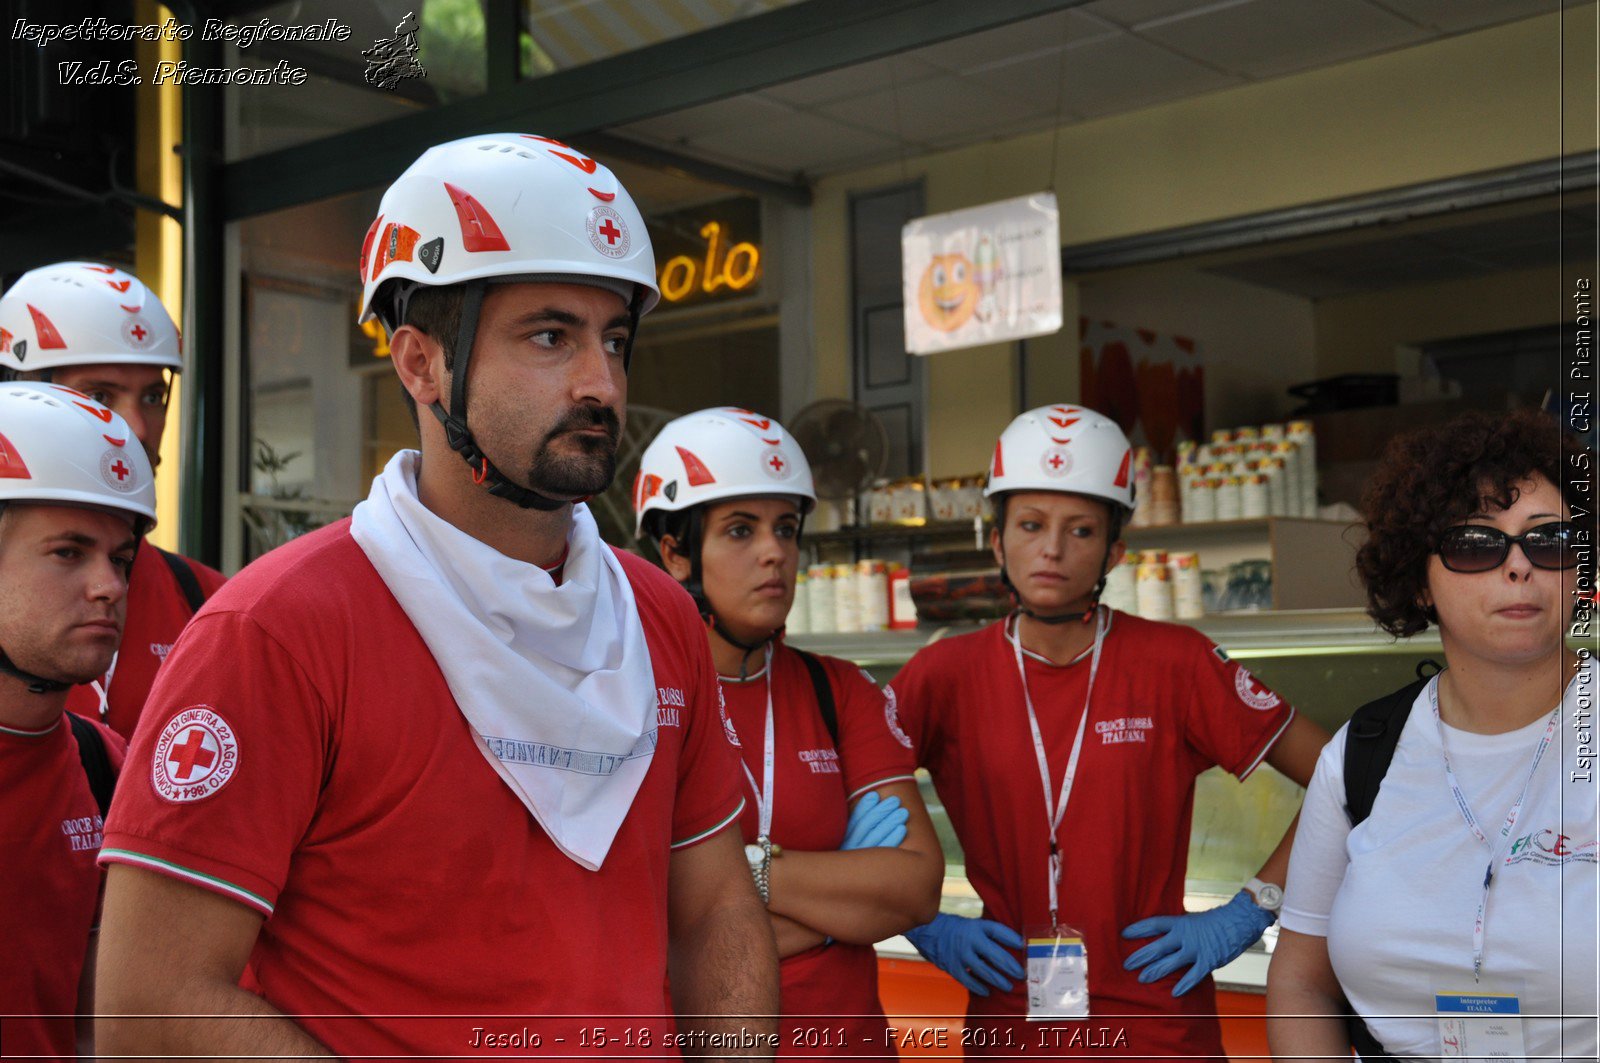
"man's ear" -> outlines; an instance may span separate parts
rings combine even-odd
[[[663,535],[657,544],[664,568],[679,583],[687,583],[692,571],[692,565],[688,556],[673,535]]]
[[[390,340],[391,359],[402,385],[420,407],[427,407],[439,403],[448,386],[448,374],[444,367],[444,351],[439,343],[413,325],[404,325],[394,333]]]
[[[1004,570],[1004,556],[1001,539],[1002,531],[1001,527],[997,524],[990,528],[990,547],[998,567]]]

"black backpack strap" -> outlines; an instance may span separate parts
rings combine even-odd
[[[815,692],[818,706],[831,739],[836,750],[838,746],[838,730],[837,709],[831,683],[821,662],[813,654],[791,647],[804,663],[810,676]]]
[[[103,820],[109,810],[116,780],[102,735],[94,725],[73,713],[67,712],[66,716],[77,745],[82,768]]]
[[[1352,828],[1369,816],[1414,701],[1439,668],[1436,662],[1425,660],[1417,666],[1418,680],[1390,694],[1363,705],[1352,716],[1347,730],[1344,757],[1344,776],[1346,811]],[[1394,1059],[1371,1032],[1362,1018],[1347,1006],[1347,1031],[1353,1048],[1362,1059],[1379,1063],[1394,1063]],[[1429,665],[1433,671],[1424,674]]]
[[[1424,668],[1432,664],[1436,673],[1438,667],[1433,661],[1423,661],[1417,668],[1418,680],[1390,694],[1363,705],[1352,716],[1347,730],[1344,754],[1344,780],[1347,815],[1353,828],[1369,815],[1413,703],[1434,674],[1423,675]]]
[[[197,612],[205,602],[206,596],[191,565],[180,555],[158,548],[158,552],[166,563],[180,587],[189,606],[191,614]]]

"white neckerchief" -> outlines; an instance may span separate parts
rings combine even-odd
[[[1048,903],[1051,928],[1057,928],[1059,884],[1062,872],[1062,859],[1056,838],[1076,776],[1105,636],[1110,626],[1110,609],[1097,608],[1096,627],[1091,653],[1091,662],[1084,705],[1059,794],[1059,799],[1055,801],[1047,755],[1027,680],[1020,636],[1020,617],[1012,643],[1042,785],[1050,842],[1048,873]]]
[[[392,458],[352,516],[351,533],[428,646],[462,714],[474,730],[482,753],[562,852],[588,870],[599,869],[647,773],[656,745],[657,695],[650,658],[631,586],[612,550],[603,543],[587,506],[575,504],[561,585],[541,567],[509,558],[433,514],[416,496],[417,451],[404,450]]]
[[[1491,840],[1484,832],[1459,784],[1450,761],[1438,697],[1439,675],[1434,675],[1427,687],[1433,716],[1438,735],[1446,778],[1456,804],[1466,826],[1477,842],[1486,847],[1489,853],[1484,877],[1482,881],[1472,940],[1472,959],[1475,982],[1479,980],[1483,964],[1486,910],[1502,846],[1514,828],[1542,758],[1554,736],[1565,698],[1551,712],[1547,726],[1533,756],[1526,778],[1495,839]]]

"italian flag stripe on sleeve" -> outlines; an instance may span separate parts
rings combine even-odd
[[[230,897],[269,916],[274,913],[274,906],[262,896],[222,879],[164,860],[144,854],[126,850],[109,848],[103,850],[99,858],[100,863],[121,863],[145,868],[172,877],[187,881]]]
[[[745,804],[743,797],[735,810],[723,820],[706,830],[682,840],[674,841],[671,845],[672,850],[682,848],[698,843],[717,833],[736,820],[744,810]]]

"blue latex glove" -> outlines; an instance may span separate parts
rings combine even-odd
[[[895,796],[884,798],[875,791],[870,791],[859,800],[851,811],[844,840],[840,847],[840,851],[879,847],[898,847],[905,838],[909,813]]]
[[[929,923],[909,930],[905,935],[925,958],[947,973],[976,996],[988,997],[990,986],[1008,992],[1012,987],[1012,980],[1023,978],[1024,968],[1008,950],[1024,948],[1024,941],[1016,931],[995,921],[940,913]]]
[[[1134,952],[1123,964],[1127,971],[1149,964],[1138,976],[1139,982],[1147,984],[1166,977],[1185,965],[1192,965],[1171,992],[1174,997],[1184,995],[1211,972],[1235,959],[1254,943],[1275,920],[1274,914],[1258,906],[1247,891],[1242,890],[1226,904],[1204,912],[1147,918],[1124,928],[1122,935],[1126,940],[1163,935]]]

